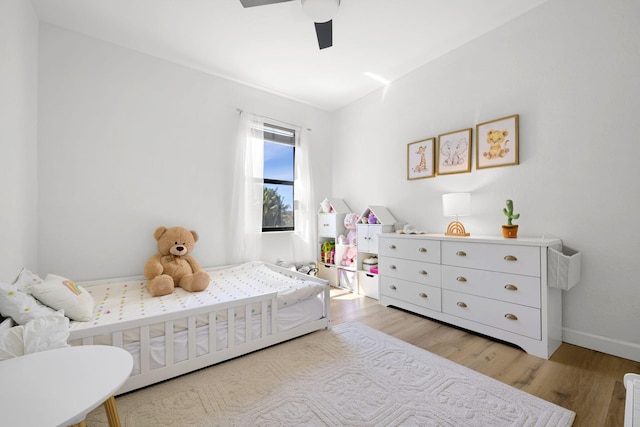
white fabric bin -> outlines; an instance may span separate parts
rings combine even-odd
[[[339,287],[346,289],[352,292],[357,292],[357,285],[356,272],[354,271],[343,269],[338,269],[338,273]]]
[[[581,278],[581,253],[578,251],[563,245],[560,251],[553,248],[549,248],[548,257],[548,286],[564,290],[569,290],[579,282]]]

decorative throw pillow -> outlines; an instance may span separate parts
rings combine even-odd
[[[43,282],[31,285],[31,292],[39,301],[56,310],[64,310],[64,314],[72,320],[81,321],[90,321],[93,317],[94,300],[87,290],[78,285],[72,281],[63,277],[50,274],[48,274]]]
[[[16,285],[12,284],[0,283],[0,312],[3,316],[12,318],[17,323],[22,325],[36,318],[48,315],[54,312],[51,308],[40,304],[35,298],[28,294],[20,291]]]

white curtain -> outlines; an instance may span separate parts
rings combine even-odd
[[[292,250],[295,263],[307,263],[316,260],[316,244],[313,240],[315,235],[315,215],[313,187],[311,180],[312,176],[309,155],[310,144],[309,140],[310,132],[293,125],[276,121],[241,111],[240,116],[234,170],[233,197],[230,222],[230,264],[262,259],[262,208],[263,204],[264,122],[295,130],[294,212],[295,222],[291,240],[292,248],[281,252],[286,253]]]
[[[264,167],[263,153],[264,149],[263,122],[259,117],[245,112],[241,112],[239,122],[235,161],[233,165],[235,172],[233,182],[231,215],[230,220],[230,263],[238,263],[261,259],[262,237],[263,165]]]
[[[316,254],[315,229],[315,223],[316,212],[314,204],[314,200],[311,164],[310,159],[310,142],[311,132],[307,130],[296,129],[294,198],[295,231],[293,239],[293,250],[296,263],[306,263],[317,260]]]

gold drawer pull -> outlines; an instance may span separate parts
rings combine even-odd
[[[467,279],[465,277],[461,276],[460,276],[456,278],[457,281],[462,282],[467,282]]]
[[[422,247],[418,249],[419,252],[424,253],[428,252],[429,251],[425,248]]]
[[[420,269],[419,274],[424,275],[428,275],[428,272],[423,270],[421,270]]]
[[[423,293],[419,293],[419,296],[423,298],[428,298],[427,294],[422,292]]]
[[[515,291],[518,290],[517,286],[510,284],[508,284],[504,286],[504,288],[511,291]]]
[[[504,317],[511,320],[518,320],[517,316],[513,315],[515,314],[507,313]]]
[[[510,255],[508,255],[504,257],[504,260],[507,261],[517,261],[517,257]]]
[[[388,267],[392,270],[395,270],[396,268],[396,266],[395,265],[391,265]]]
[[[393,244],[392,244],[388,246],[390,247],[389,248],[393,250],[397,249],[395,248],[397,247]]]
[[[391,285],[389,286],[391,290],[396,290],[397,289],[395,285]]]
[[[466,308],[468,306],[463,302],[457,302],[457,306],[462,308]]]
[[[457,250],[456,255],[459,256],[463,257],[467,255],[464,251],[458,251]]]

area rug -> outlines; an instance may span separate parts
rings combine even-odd
[[[331,329],[316,332],[276,346],[137,391],[117,397],[117,404],[124,427],[171,426],[490,426],[571,426],[575,416],[573,412],[509,386],[436,355],[356,322],[338,324]],[[108,426],[104,410],[100,407],[88,415],[87,426]]]

